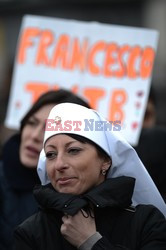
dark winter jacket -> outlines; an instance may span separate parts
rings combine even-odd
[[[117,177],[119,178],[108,179],[103,183],[85,194],[80,196],[58,193],[49,185],[36,187],[34,193],[41,207],[41,211],[29,218],[18,227],[15,232],[15,245],[14,250],[75,250],[77,249],[64,239],[60,232],[60,228],[62,224],[61,218],[65,212],[70,215],[77,214],[75,213],[82,208],[86,209],[90,201],[94,206],[94,211],[97,230],[102,236],[102,238],[96,242],[92,248],[92,250],[115,250],[113,249],[130,250],[140,249],[143,250],[166,250],[166,222],[165,218],[158,209],[150,205],[140,205],[135,208],[130,207],[134,184],[134,179],[129,177]]]
[[[0,208],[1,209],[0,216],[0,249],[3,250],[11,249],[13,229],[27,218],[33,214],[38,211],[38,205],[33,195],[33,189],[35,184],[39,183],[39,179],[36,172],[36,169],[28,169],[22,165],[19,159],[19,154],[20,136],[15,134],[4,146],[3,151],[2,160],[0,164],[0,199],[1,203]]]

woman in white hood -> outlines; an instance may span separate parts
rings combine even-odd
[[[43,149],[40,155],[38,166],[38,172],[42,185],[37,186],[33,192],[41,208],[41,211],[28,219],[17,228],[15,232],[15,249],[66,250],[72,250],[76,249],[83,250],[137,249],[152,250],[166,250],[166,206],[153,182],[133,148],[120,136],[118,131],[113,131],[109,123],[96,111],[76,104],[64,103],[55,106],[51,111],[47,120],[43,145]]]

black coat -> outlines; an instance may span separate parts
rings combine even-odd
[[[92,250],[105,250],[124,249],[133,250],[137,249],[146,250],[166,250],[166,222],[165,218],[158,209],[150,205],[140,205],[135,208],[130,207],[134,184],[134,179],[129,177],[120,177],[112,179],[108,179],[103,183],[86,194],[81,196],[77,196],[66,194],[61,194],[57,192],[49,185],[42,187],[37,187],[35,190],[35,195],[41,207],[41,211],[29,218],[18,227],[15,232],[15,244],[14,250],[65,250],[75,250],[77,249],[64,239],[60,232],[60,228],[62,224],[61,218],[64,212],[72,215],[82,208],[86,209],[86,207],[90,200],[94,205],[94,211],[97,230],[103,237],[93,246]]]
[[[15,227],[25,220],[27,218],[33,214],[38,211],[38,205],[33,195],[33,189],[35,184],[39,183],[39,179],[37,175],[36,169],[29,169],[23,166],[19,160],[19,156],[20,136],[15,134],[5,145],[3,149],[2,161],[0,163],[0,198],[1,202],[0,209],[1,209],[0,216],[0,250],[11,250],[13,232]]]

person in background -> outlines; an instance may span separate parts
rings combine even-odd
[[[155,126],[151,128],[144,128],[142,131],[139,141],[138,145],[134,147],[137,153],[144,164],[148,172],[152,178],[158,189],[160,193],[165,201],[166,203],[166,128],[164,127]]]
[[[151,128],[155,126],[156,124],[157,115],[156,114],[156,99],[154,87],[151,86],[151,87],[148,100],[146,109],[144,117],[143,126],[141,127],[146,128]]]
[[[9,139],[4,145],[2,153],[2,159],[0,163],[0,196],[1,202],[0,225],[1,230],[0,237],[0,249],[2,250],[11,249],[13,229],[24,220],[38,210],[38,205],[33,196],[32,191],[35,184],[40,183],[36,169],[39,156],[43,143],[45,121],[52,107],[63,102],[73,102],[84,106],[89,107],[88,103],[79,97],[69,91],[62,89],[55,91],[50,91],[42,95],[30,109],[21,121],[20,131]]]
[[[156,107],[156,99],[155,90],[152,86],[151,88],[148,101],[144,119],[143,125],[138,145],[134,147],[140,158],[144,164],[149,173],[156,185],[162,196],[166,203],[166,156],[165,158],[166,152],[166,127],[157,125],[157,121],[156,120],[157,116]]]
[[[133,148],[119,135],[118,131],[113,131],[110,125],[97,111],[75,104],[64,103],[55,106],[50,113],[46,125],[44,138],[43,149],[40,154],[37,170],[42,184],[35,187],[34,192],[35,197],[39,204],[41,210],[23,222],[15,231],[14,238],[14,250],[19,250],[23,249],[28,250],[36,249],[41,250],[103,250],[119,249],[134,250],[162,250],[166,249],[166,221],[164,215],[166,216],[166,206],[153,182]]]

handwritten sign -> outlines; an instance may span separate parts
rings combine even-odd
[[[121,125],[121,132],[132,145],[136,145],[139,138],[149,92],[158,39],[158,32],[153,30],[104,24],[93,22],[86,22],[37,16],[26,15],[23,19],[19,37],[10,97],[7,115],[5,123],[8,128],[18,128],[21,119],[36,100],[43,93],[52,89],[65,88],[70,90],[77,94],[89,102],[91,106],[101,112],[105,118],[112,122],[120,121]]]

